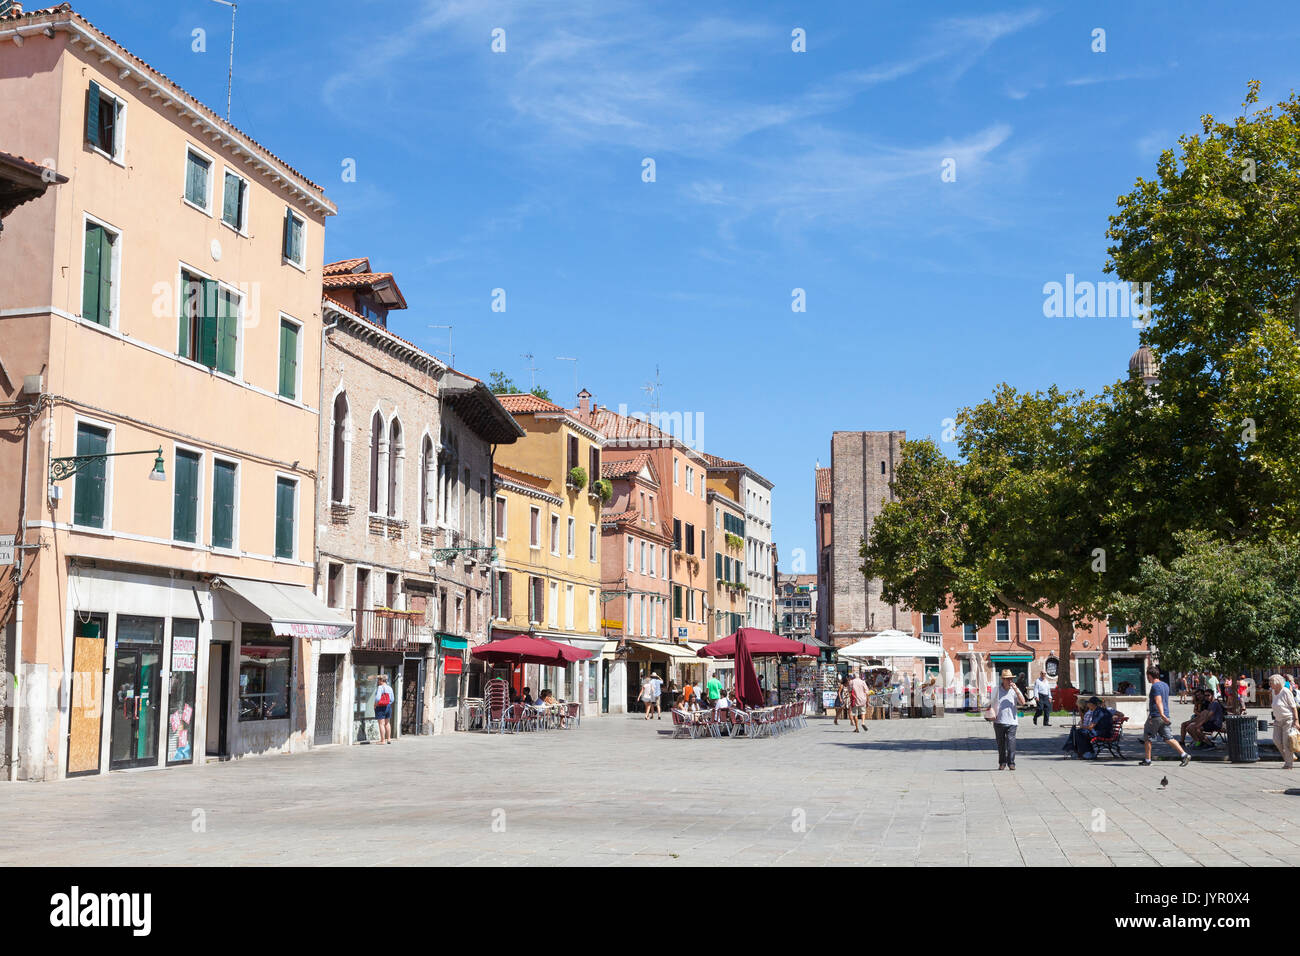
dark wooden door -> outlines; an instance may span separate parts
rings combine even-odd
[[[420,732],[420,662],[416,660],[407,660],[404,664],[402,688],[401,719],[401,734],[416,734]]]

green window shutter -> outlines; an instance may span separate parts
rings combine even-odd
[[[201,206],[206,205],[206,178],[207,166],[201,158],[192,153],[187,153],[186,197],[191,203]]]
[[[275,556],[283,558],[292,558],[294,554],[294,531],[295,519],[294,510],[295,486],[292,481],[280,478],[277,483],[275,538]]]
[[[715,552],[715,579],[723,579],[723,555],[719,552]]]
[[[674,618],[679,619],[682,617],[682,588],[679,586],[674,586],[673,591],[673,598]]]
[[[94,80],[90,81],[87,102],[86,123],[85,136],[88,143],[103,148],[99,140],[99,116],[101,99],[100,88]]]
[[[215,461],[213,472],[212,546],[219,548],[232,548],[234,537],[234,511],[236,466],[232,463]]]
[[[292,323],[282,319],[280,341],[280,372],[279,395],[296,400],[297,373],[298,328]]]
[[[194,279],[189,273],[181,271],[181,295],[178,337],[178,354],[187,358],[191,357],[189,340],[192,320],[192,305],[196,291],[197,285]]]
[[[112,255],[113,247],[116,237],[101,229],[99,279],[98,314],[94,321],[108,328],[111,324],[112,292]]]
[[[234,295],[220,290],[218,296],[219,305],[218,328],[217,367],[219,371],[234,376],[236,367],[238,334],[238,304]]]
[[[224,182],[223,199],[223,219],[234,228],[239,229],[241,225],[242,214],[241,203],[241,180],[230,173],[226,173]]]
[[[74,524],[98,528],[104,527],[105,506],[106,460],[101,459],[82,468],[76,475],[74,491],[75,497]],[[108,434],[106,430],[87,425],[79,425],[77,432],[76,455],[106,454],[108,445]]]
[[[292,235],[293,227],[293,219],[291,211],[286,208],[283,230],[283,235],[282,250],[284,258],[293,260],[293,239]]]
[[[210,368],[215,368],[217,363],[218,322],[217,317],[218,306],[217,301],[219,289],[217,284],[214,280],[202,279],[201,284],[201,292],[199,306],[198,339],[197,346],[197,360]]]
[[[85,229],[84,267],[83,286],[82,315],[83,319],[97,322],[99,314],[99,303],[101,284],[101,249],[103,241],[103,228],[88,222]]]
[[[200,457],[195,453],[177,450],[175,457],[173,482],[174,488],[174,513],[173,540],[197,543],[197,520],[199,469]]]

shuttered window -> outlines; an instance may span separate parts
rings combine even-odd
[[[247,184],[244,180],[230,171],[226,171],[224,177],[222,216],[223,221],[238,231],[243,231],[245,222],[245,208]]]
[[[213,479],[212,547],[229,549],[234,547],[236,481],[237,477],[237,464],[219,460],[214,462]]]
[[[107,459],[100,459],[85,465],[76,474],[74,489],[75,502],[73,520],[76,525],[95,528],[104,528],[107,468]],[[77,428],[76,455],[98,455],[108,453],[109,430],[85,424],[79,424]]]
[[[178,449],[175,455],[173,480],[174,498],[173,539],[178,541],[197,543],[199,494],[200,454]]]
[[[238,362],[238,342],[240,315],[240,298],[238,293],[220,287],[215,280],[198,277],[182,269],[181,278],[183,292],[178,334],[178,354],[228,375],[235,376]]]
[[[673,613],[675,619],[682,619],[682,588],[679,586],[674,586],[673,591]]]
[[[85,227],[82,318],[110,328],[112,323],[113,275],[114,249],[119,236],[99,224],[87,222]]]
[[[105,93],[96,81],[90,81],[87,98],[85,138],[87,143],[115,158],[118,154],[117,127],[121,108],[114,96]]]
[[[299,329],[295,323],[282,318],[280,329],[279,395],[291,399],[297,399],[298,342]]]
[[[207,211],[209,205],[208,192],[209,177],[212,163],[208,160],[191,150],[187,151],[185,195],[186,201]]]
[[[275,546],[275,556],[279,558],[294,558],[294,553],[296,516],[295,514],[296,482],[285,478],[277,478],[276,491]]]
[[[719,552],[715,552],[715,579],[723,580],[723,555]]]
[[[303,265],[303,238],[304,222],[286,207],[283,237],[283,254],[284,258],[298,265]]]

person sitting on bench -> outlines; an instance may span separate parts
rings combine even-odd
[[[1201,708],[1192,719],[1184,723],[1180,729],[1180,744],[1184,741],[1187,734],[1191,735],[1196,742],[1197,747],[1203,749],[1216,749],[1209,735],[1222,730],[1226,709],[1223,703],[1217,700],[1203,700]]]
[[[1104,707],[1100,698],[1093,696],[1086,701],[1087,710],[1082,717],[1080,726],[1072,729],[1068,746],[1073,749],[1076,756],[1082,759],[1092,759],[1095,755],[1092,748],[1092,740],[1097,737],[1110,737],[1114,729],[1112,713]]]

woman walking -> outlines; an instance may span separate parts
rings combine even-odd
[[[847,674],[841,674],[839,678],[839,687],[837,693],[837,701],[835,713],[834,724],[837,725],[841,716],[849,720],[850,694],[848,686],[849,679]]]
[[[1018,708],[1026,706],[1026,699],[1017,685],[1010,670],[1002,670],[1001,675],[1001,689],[996,693],[991,707],[999,758],[999,770],[1009,769],[1015,771],[1015,743],[1018,726]]]
[[[379,744],[392,744],[392,739],[391,725],[390,721],[394,696],[392,689],[388,684],[386,675],[378,674],[374,708],[379,731]]]
[[[1274,720],[1273,740],[1283,758],[1283,769],[1292,769],[1294,756],[1291,744],[1291,734],[1294,728],[1300,726],[1300,716],[1297,712],[1297,705],[1294,696],[1286,687],[1284,678],[1279,674],[1274,674],[1270,679],[1272,694],[1272,712]]]

